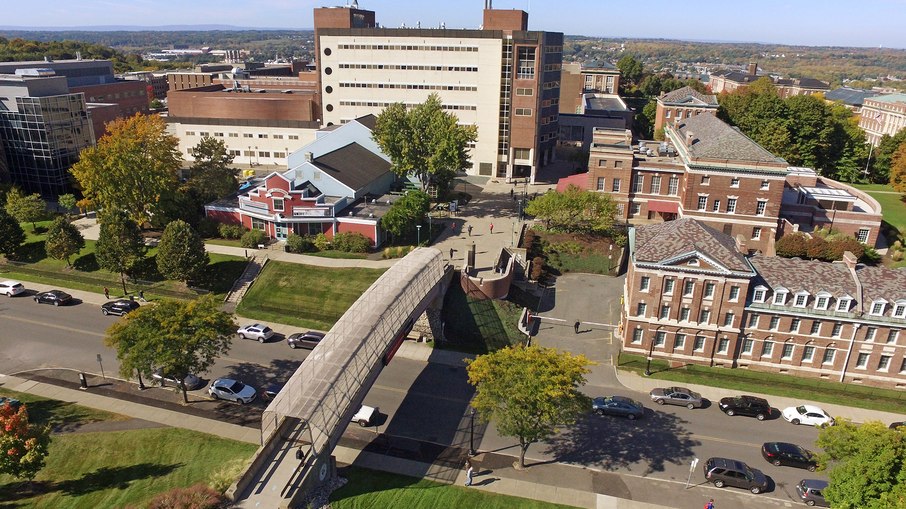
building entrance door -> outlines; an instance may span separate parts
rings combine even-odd
[[[275,236],[277,240],[285,241],[287,239],[288,231],[288,226],[284,223],[275,223]]]

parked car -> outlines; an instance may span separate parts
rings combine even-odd
[[[379,411],[377,407],[373,407],[362,405],[359,411],[352,417],[351,422],[356,422],[362,427],[368,426],[374,423],[375,419],[379,415]]]
[[[894,422],[890,424],[889,429],[898,429],[902,427],[906,426],[906,422],[901,421],[899,422]]]
[[[140,303],[132,300],[122,299],[112,301],[106,302],[101,306],[103,315],[113,315],[122,316],[138,308]]]
[[[274,335],[274,331],[270,327],[256,323],[241,327],[236,331],[240,339],[255,339],[262,343],[269,339]]]
[[[0,408],[8,404],[15,410],[18,411],[19,407],[21,406],[21,402],[18,400],[13,398],[9,398],[4,396],[0,396]]]
[[[169,384],[174,386],[178,386],[178,382],[175,376],[168,374],[164,374],[161,368],[159,368],[153,372],[152,377],[157,382],[163,387]],[[183,382],[187,390],[195,390],[199,388],[203,385],[201,379],[195,375],[189,374],[184,377]]]
[[[25,292],[25,288],[23,284],[18,281],[8,280],[6,281],[0,281],[0,294],[4,294],[9,297],[15,296],[21,294]]]
[[[650,396],[653,401],[660,405],[667,404],[685,406],[690,409],[699,408],[703,406],[703,399],[700,394],[683,387],[669,387],[665,388],[655,388],[650,392]]]
[[[308,332],[290,334],[287,338],[287,343],[289,347],[294,349],[298,347],[312,349],[318,345],[321,340],[325,337],[325,334],[317,331],[306,331]]]
[[[751,468],[742,461],[724,458],[712,457],[705,462],[703,467],[706,479],[719,488],[726,486],[738,487],[750,490],[753,494],[758,494],[768,489],[768,479],[760,470]]]
[[[215,379],[210,386],[208,391],[212,398],[216,400],[221,399],[236,402],[240,404],[251,403],[255,399],[257,394],[254,388],[241,382],[234,380],[225,378]]]
[[[34,296],[34,302],[41,303],[53,304],[55,307],[63,304],[69,303],[72,299],[71,295],[60,290],[49,290],[51,291],[41,292]]]
[[[600,397],[594,398],[592,408],[599,415],[607,415],[624,416],[631,420],[644,416],[645,408],[641,403],[630,398],[621,396],[611,396],[609,397]]]
[[[262,392],[262,397],[265,401],[269,401],[274,399],[285,384],[275,383],[267,386]]]
[[[741,395],[743,396],[729,397],[722,398],[719,403],[719,408],[729,416],[739,415],[752,416],[756,417],[760,421],[772,415],[772,408],[766,399],[748,395]]]
[[[783,418],[794,425],[803,424],[817,426],[834,426],[834,419],[821,408],[813,405],[801,405],[796,407],[788,407],[782,411]]]
[[[809,506],[830,507],[829,503],[824,498],[823,492],[828,485],[828,481],[808,479],[802,479],[796,486],[796,491],[802,501]]]
[[[763,444],[762,449],[762,456],[769,462],[776,466],[781,466],[783,465],[806,469],[813,472],[817,467],[817,456],[812,452],[802,447],[795,444],[783,442],[768,442]]]

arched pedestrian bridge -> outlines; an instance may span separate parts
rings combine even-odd
[[[425,313],[432,329],[440,330],[440,310],[446,290],[452,277],[452,268],[446,264],[440,251],[433,248],[418,248],[392,266],[350,307],[291,377],[265,411],[262,418],[262,444],[249,469],[232,490],[241,507],[290,507],[300,501],[308,490],[330,479],[335,474],[331,453],[384,366],[389,362],[418,319]],[[300,452],[305,456],[301,459],[296,456]]]

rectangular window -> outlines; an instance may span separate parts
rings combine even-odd
[[[680,317],[680,321],[688,321],[690,316],[691,310],[691,309],[687,307],[682,307],[681,310]]]
[[[678,184],[679,178],[676,176],[670,176],[668,183],[668,195],[674,196],[678,194]]]
[[[601,177],[599,177],[598,179],[597,177],[596,190],[599,191],[605,191],[605,178]]]
[[[666,332],[662,331],[657,331],[654,343],[655,347],[663,347],[665,344],[666,336]]]
[[[253,138],[253,134],[251,133],[243,133],[243,137],[246,138]]]
[[[704,297],[705,299],[709,299],[713,298],[715,287],[715,283],[711,282],[707,282],[705,283],[704,292]]]
[[[803,294],[798,294],[800,295],[796,295],[794,305],[796,307],[805,307],[807,300],[807,295]]]
[[[771,317],[770,326],[769,325],[770,330],[778,330],[779,325],[780,321],[780,317],[775,315]]]
[[[783,347],[782,352],[781,359],[787,360],[792,359],[793,354],[794,350],[794,343],[785,343]]]
[[[838,322],[834,324],[832,331],[832,337],[833,337],[837,338],[841,336],[843,327],[842,323]]]
[[[712,207],[712,212],[719,212],[720,208],[720,200],[714,200]]]
[[[766,297],[766,290],[762,289],[756,289],[753,293],[753,302],[759,303],[763,303],[765,301]]]
[[[639,302],[637,306],[637,316],[644,317],[647,309],[647,304],[643,302]]]
[[[834,360],[835,356],[835,350],[831,348],[829,348],[825,350],[823,357],[822,364],[832,364]]]
[[[889,368],[891,357],[890,355],[881,355],[878,365],[878,371],[887,371]]]
[[[251,228],[254,230],[265,230],[265,221],[260,219],[255,218],[251,218]]]
[[[742,353],[746,355],[751,355],[753,351],[754,347],[754,340],[750,338],[748,338],[744,340],[742,348]]]
[[[696,335],[694,341],[693,350],[698,351],[703,351],[704,349],[705,341],[705,337],[700,335]]]
[[[686,336],[685,334],[677,334],[675,335],[674,346],[674,350],[680,350],[684,348],[684,347]]]
[[[536,52],[534,47],[522,46],[518,47],[517,60],[517,79],[535,79],[535,68]]]
[[[710,177],[708,176],[702,176],[701,179],[701,185],[709,185],[710,183]]]
[[[598,161],[598,166],[601,167],[607,167],[607,160],[603,159],[599,160]]]
[[[873,315],[882,315],[884,311],[884,303],[881,302],[877,302],[872,304],[871,313]]]
[[[531,149],[523,148],[514,148],[514,159],[527,160],[531,159]]]
[[[228,137],[233,138],[238,138],[238,133],[233,132],[229,132],[231,133],[228,133]]]
[[[839,299],[837,303],[837,311],[841,311],[844,312],[848,311],[851,303],[850,299]]]
[[[620,191],[621,183],[621,179],[619,178],[614,178],[612,181],[612,192],[618,192]]]
[[[869,238],[870,233],[870,229],[866,228],[861,228],[857,231],[856,238],[860,243],[867,243]]]
[[[273,201],[273,210],[276,212],[280,212],[284,211],[284,199],[280,198],[274,198]]]
[[[644,182],[644,174],[637,174],[634,178],[633,183],[631,188],[631,192],[636,193],[641,193],[643,188]]]
[[[531,88],[517,88],[516,91],[516,95],[519,96],[533,96],[533,89]]]
[[[760,216],[764,216],[765,214],[767,202],[766,200],[759,200],[757,201],[756,210],[756,215]]]
[[[735,316],[733,312],[727,312],[726,314],[725,312],[724,324],[722,324],[726,327],[732,327],[734,322]]]
[[[856,365],[856,368],[865,369],[867,366],[869,358],[869,353],[862,352],[858,354]]]
[[[273,139],[282,139],[285,137],[281,134],[274,134],[273,137]]]
[[[708,197],[706,196],[700,196],[699,195],[698,200],[697,208],[702,211],[706,209],[707,205]]]
[[[770,184],[768,180],[762,180],[761,183],[760,189],[763,190],[768,190]]]
[[[738,188],[740,184],[740,179],[735,177],[731,179],[730,187]]]
[[[815,309],[824,310],[826,310],[828,306],[829,302],[829,297],[825,296],[820,296],[816,298]]]
[[[660,194],[661,182],[661,177],[656,175],[651,177],[649,192],[651,194]]]
[[[633,216],[639,215],[641,211],[641,204],[639,203],[632,203],[631,206],[630,210],[630,214]]]
[[[613,167],[616,169],[621,169],[623,166],[623,161],[617,160],[615,161],[614,162]]]
[[[684,296],[692,296],[694,291],[694,280],[688,279],[684,281],[683,297]]]
[[[732,286],[730,289],[729,300],[732,301],[737,301],[738,299],[740,290],[738,286]]]
[[[906,373],[906,359],[905,357],[901,363],[900,372],[901,373]]]
[[[821,326],[821,322],[817,320],[816,320],[812,322],[811,331],[809,332],[813,335],[819,335]]]
[[[736,198],[728,198],[727,203],[727,213],[735,213],[736,208],[737,200]]]
[[[699,322],[701,323],[705,323],[705,324],[709,323],[710,317],[710,310],[701,310],[700,314],[700,318]]]
[[[874,341],[876,336],[877,330],[875,327],[868,327],[866,330],[865,341]]]
[[[763,344],[761,357],[770,357],[772,356],[773,348],[773,342],[771,341],[765,341]]]
[[[721,338],[718,344],[718,349],[717,353],[725,354],[728,352],[729,344],[729,339],[727,338]]]
[[[790,328],[790,332],[798,332],[801,323],[801,319],[799,318],[793,318],[791,321]]]
[[[659,314],[659,319],[665,320],[669,319],[670,313],[670,306],[665,304],[661,306],[660,315]]]
[[[887,341],[888,344],[894,344],[896,343],[898,338],[899,330],[893,329],[888,332]]]
[[[750,315],[749,320],[748,327],[757,328],[760,317],[760,315],[756,313]]]
[[[640,282],[640,291],[648,291],[648,290],[650,286],[650,277],[648,276],[642,276]]]
[[[751,235],[752,240],[759,240],[761,236],[762,231],[762,227],[753,227],[752,232],[752,237]]]
[[[638,328],[633,331],[633,336],[632,343],[636,344],[640,344],[642,342],[643,336],[643,330],[639,328]]]
[[[668,294],[668,295],[673,293],[675,283],[675,279],[669,278],[664,280],[664,294]]]
[[[896,305],[895,305],[893,313],[894,317],[901,318],[906,318],[906,304],[898,304]]]
[[[814,357],[815,350],[815,346],[808,345],[803,348],[802,361],[803,363],[808,362],[812,362]]]
[[[532,109],[530,108],[515,108],[514,112],[516,116],[532,116]]]

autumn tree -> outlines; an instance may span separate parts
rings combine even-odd
[[[468,382],[477,388],[472,403],[482,422],[495,421],[500,435],[514,437],[519,440],[520,454],[517,468],[525,468],[525,452],[531,444],[544,440],[554,435],[559,427],[573,424],[579,416],[590,408],[589,400],[578,389],[586,383],[585,377],[590,371],[589,367],[592,363],[584,356],[537,346],[505,348],[489,354],[479,356],[467,362]]]
[[[533,216],[542,221],[549,230],[554,231],[572,233],[599,234],[605,233],[613,226],[616,209],[616,205],[608,194],[592,192],[570,185],[564,192],[550,191],[531,200],[526,207],[526,213]]]
[[[205,249],[204,242],[189,224],[181,220],[176,220],[167,225],[161,237],[156,256],[156,263],[159,271],[165,278],[180,281],[187,283],[196,278],[209,263],[209,257]]]
[[[26,405],[15,407],[9,403],[0,405],[0,453],[0,473],[31,481],[44,466],[51,439],[49,426],[30,424]]]
[[[892,156],[889,172],[890,178],[889,184],[897,191],[902,192],[906,192],[906,142],[900,144]]]
[[[13,217],[20,223],[31,223],[34,231],[36,227],[36,222],[45,218],[47,214],[46,207],[46,202],[41,198],[40,194],[35,193],[30,195],[23,193],[18,187],[13,187],[7,194],[5,209],[9,215]]]
[[[871,173],[871,178],[873,182],[880,183],[886,183],[890,181],[890,168],[892,161],[893,154],[906,142],[906,129],[900,129],[893,137],[886,134],[882,136],[877,146],[872,150]]]
[[[383,152],[391,158],[391,170],[402,179],[414,175],[421,183],[423,191],[429,184],[435,184],[441,191],[446,190],[457,172],[471,165],[468,152],[468,145],[477,139],[477,127],[459,125],[456,116],[443,110],[440,96],[432,93],[425,102],[409,109],[402,103],[391,104],[378,115],[373,137]]]
[[[179,380],[184,400],[188,404],[186,388],[182,380],[189,374],[200,374],[206,372],[219,357],[229,352],[236,326],[231,315],[220,310],[220,304],[210,294],[191,301],[163,299],[149,305],[142,306],[108,328],[104,344],[117,350],[121,376],[131,377],[135,371],[149,378],[156,367]]]
[[[50,257],[60,260],[66,260],[67,266],[71,267],[70,258],[85,247],[85,241],[83,236],[79,230],[64,217],[56,217],[48,229],[45,242],[45,250]]]
[[[425,192],[412,190],[408,192],[402,197],[396,200],[381,218],[381,226],[387,231],[395,236],[401,236],[415,230],[416,226],[422,223],[427,212],[430,206],[430,198]]]
[[[18,221],[17,221],[3,209],[0,209],[0,252],[7,257],[11,257],[24,242],[26,240],[26,236]]]
[[[84,149],[80,154],[80,159],[70,170],[86,196],[91,198],[98,209],[127,211],[130,219],[141,226],[155,214],[161,196],[176,189],[178,185],[177,174],[181,161],[177,138],[167,133],[164,121],[159,116],[136,115],[130,118],[115,120],[107,125],[107,133],[98,142],[96,146]]]
[[[238,190],[238,169],[231,167],[234,158],[228,151],[224,142],[214,138],[205,136],[193,149],[194,162],[190,168],[187,186],[205,201],[210,201],[228,196]]]
[[[120,275],[124,294],[126,293],[125,275],[133,269],[137,263],[143,259],[146,253],[146,247],[140,230],[136,223],[123,212],[115,210],[103,213],[99,218],[100,227],[99,236],[95,246],[95,255],[100,267]]]
[[[836,419],[836,425],[821,429],[816,443],[824,452],[820,456],[819,465],[828,472],[829,485],[824,491],[825,497],[832,507],[847,509],[882,509],[906,507],[906,439],[901,431],[888,429],[883,423],[875,421],[857,425],[846,419]]]

